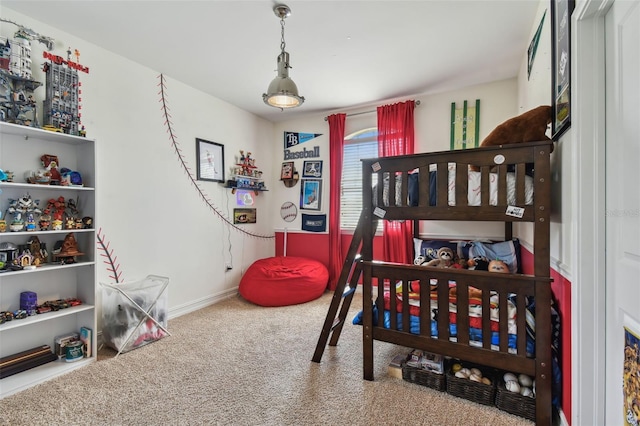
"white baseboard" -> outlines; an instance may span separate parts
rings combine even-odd
[[[178,306],[169,309],[168,318],[169,320],[195,311],[209,306],[236,295],[238,291],[236,287],[232,289],[226,290],[203,298],[194,300]]]

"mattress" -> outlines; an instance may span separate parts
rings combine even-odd
[[[396,184],[395,191],[396,206],[418,206],[419,190],[418,186],[419,174],[417,169],[409,174],[408,183],[408,199],[405,203],[401,202],[402,192],[402,183],[400,175],[396,176],[395,183]],[[481,172],[468,171],[468,206],[480,206],[482,198],[481,189]],[[452,162],[448,167],[448,206],[456,206],[455,194],[456,165]],[[515,173],[510,172],[506,174],[507,194],[507,205],[516,205],[515,194],[516,180]],[[498,178],[497,173],[489,173],[489,204],[493,206],[497,205],[498,197]],[[435,169],[435,165],[432,165],[430,171],[430,198],[429,205],[435,206],[437,197],[437,175]],[[525,175],[525,205],[533,205],[533,180],[531,176]],[[388,207],[389,193],[389,179],[385,177],[383,189],[383,197],[384,205]],[[377,200],[377,191],[373,191],[374,205],[378,205]]]

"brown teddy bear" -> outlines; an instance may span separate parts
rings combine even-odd
[[[518,116],[509,119],[499,125],[481,142],[480,147],[495,146],[517,143],[552,140],[546,136],[547,126],[551,123],[552,117],[552,111],[551,106],[544,105],[525,112]],[[480,169],[476,166],[470,166],[470,170],[477,171]],[[553,151],[553,144],[550,150]]]
[[[483,140],[480,146],[493,146],[506,144],[548,140],[552,140],[546,134],[547,128],[552,119],[551,106],[544,105],[530,110],[508,120],[499,125]]]

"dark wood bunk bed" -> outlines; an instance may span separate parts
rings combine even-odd
[[[328,345],[336,345],[358,279],[362,273],[363,373],[366,380],[374,380],[374,339],[439,354],[492,368],[531,375],[536,383],[535,424],[552,424],[552,394],[551,313],[552,299],[550,269],[550,154],[553,148],[551,141],[545,141],[463,150],[420,154],[363,160],[363,212],[349,251],[356,252],[361,238],[362,243],[359,260],[347,258],[313,360],[319,362],[330,334],[334,333]],[[382,262],[373,258],[373,241],[378,220],[413,220],[416,236],[420,221],[442,220],[504,222],[504,241],[513,239],[512,226],[514,222],[531,222],[534,228],[533,257],[533,275],[496,273],[452,268],[438,268]],[[498,298],[498,306],[507,306],[507,296],[515,305],[517,314],[526,312],[528,300],[535,300],[534,316],[535,353],[527,353],[526,315],[516,315],[515,321],[518,333],[509,345],[507,309],[499,309],[499,343],[493,346],[490,337],[470,345],[468,290],[470,286],[482,291],[482,312],[490,312],[490,294]],[[419,329],[411,328],[409,300],[410,285],[419,282],[419,300]],[[478,166],[480,175],[479,205],[469,205],[469,165]],[[451,339],[449,309],[449,290],[452,282],[457,288],[457,335]],[[481,328],[484,336],[492,336],[491,315],[481,315]],[[384,320],[384,296],[386,291],[390,301],[401,295],[401,306],[388,302],[387,325]],[[418,181],[418,198],[410,196],[410,180]],[[530,188],[525,188],[525,176],[531,172],[531,164],[534,172]],[[347,301],[336,318],[340,298],[346,296]],[[507,173],[510,177],[511,194],[507,195]],[[432,319],[437,325],[437,335],[432,336]],[[432,298],[437,297],[437,309],[432,311]],[[506,211],[513,206],[522,208],[520,212]],[[490,185],[494,185],[494,199],[490,198]],[[526,191],[532,189],[534,195],[527,200]],[[389,180],[395,180],[397,185],[388,185]],[[387,184],[375,185],[376,180]],[[455,178],[455,190],[451,184]]]

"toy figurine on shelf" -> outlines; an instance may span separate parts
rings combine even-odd
[[[34,217],[33,212],[27,212],[26,217],[25,231],[36,231],[36,222]]]
[[[64,197],[61,196],[56,199],[49,199],[48,202],[47,207],[45,210],[45,214],[49,219],[51,221],[50,224],[53,230],[62,230],[63,226],[63,218],[65,211],[66,206]]]
[[[48,154],[43,154],[40,159],[43,166],[50,178],[50,185],[60,185],[62,177],[58,168],[59,162],[57,156]]]
[[[9,225],[11,232],[19,232],[25,229],[25,221],[22,215],[25,215],[27,219],[27,230],[31,231],[35,230],[35,219],[34,214],[40,214],[43,212],[38,208],[39,200],[33,200],[29,194],[25,194],[24,196],[18,199],[9,199],[9,206],[6,212],[13,215],[13,219]]]
[[[28,243],[29,247],[29,252],[33,255],[33,259],[32,264],[36,266],[36,267],[41,265],[46,262],[48,257],[48,253],[46,249],[46,244],[40,242],[39,238],[36,236],[34,236],[29,239]]]
[[[78,250],[77,242],[73,233],[68,233],[65,237],[63,241],[57,243],[53,253],[54,258],[56,258],[62,264],[68,264],[75,263],[76,261],[75,257],[85,254]]]

